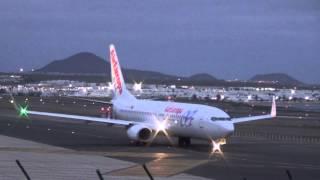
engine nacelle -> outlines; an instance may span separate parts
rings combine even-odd
[[[128,136],[131,140],[142,141],[146,142],[146,141],[150,140],[150,139],[152,135],[152,130],[147,127],[140,125],[134,125],[130,127],[127,131]]]

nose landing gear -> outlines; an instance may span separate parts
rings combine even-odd
[[[221,139],[215,140],[217,141],[212,140],[212,153],[216,153],[223,154],[222,150],[221,149],[221,145],[222,145],[226,144],[226,140],[227,139],[223,138]]]

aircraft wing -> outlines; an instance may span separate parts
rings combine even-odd
[[[238,123],[252,121],[260,120],[264,119],[268,119],[273,118],[273,115],[272,117],[270,113],[269,115],[253,116],[249,117],[233,118],[232,117],[232,121],[235,123]]]
[[[112,102],[110,101],[97,100],[93,99],[83,98],[79,98],[67,97],[70,98],[77,100],[84,100],[85,101],[98,103],[112,105]]]
[[[269,119],[273,118],[277,116],[276,106],[275,97],[273,97],[272,104],[271,113],[267,115],[254,116],[246,117],[236,118],[232,118],[233,123],[237,123],[253,121],[265,119]]]
[[[75,115],[64,114],[56,113],[43,112],[35,111],[29,111],[26,113],[33,115],[46,116],[53,117],[57,117],[71,119],[78,121],[86,121],[101,122],[111,124],[126,126],[128,126],[132,124],[134,124],[137,122],[123,120],[113,119],[102,118],[96,117],[85,116]]]

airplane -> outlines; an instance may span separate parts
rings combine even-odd
[[[227,113],[220,109],[206,105],[183,103],[167,101],[141,100],[133,96],[126,87],[116,51],[115,47],[111,43],[109,50],[111,70],[111,74],[113,89],[113,97],[111,102],[96,101],[102,103],[112,103],[113,118],[108,118],[94,117],[55,113],[34,111],[28,111],[24,108],[20,109],[25,114],[63,118],[73,120],[99,122],[126,127],[127,134],[130,140],[140,143],[151,143],[160,131],[169,138],[172,136],[178,137],[178,145],[183,147],[191,145],[191,138],[198,139],[208,140],[212,142],[213,146],[220,146],[225,138],[231,135],[234,131],[234,125],[238,123],[267,119],[271,119],[277,116],[275,98],[273,98],[272,103],[271,113],[267,115],[263,115],[247,117],[231,118]]]

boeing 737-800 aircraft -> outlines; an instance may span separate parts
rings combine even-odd
[[[214,107],[203,105],[162,101],[144,100],[137,99],[127,90],[118,59],[114,45],[110,45],[110,55],[111,73],[114,95],[114,96],[111,102],[113,105],[113,118],[104,118],[83,116],[64,114],[46,112],[30,111],[27,114],[64,118],[78,120],[99,122],[122,126],[126,127],[128,137],[133,141],[147,143],[152,141],[159,132],[163,132],[167,136],[174,136],[178,137],[179,145],[186,146],[190,144],[190,139],[192,138],[210,140],[214,143],[218,140],[222,139],[233,133],[235,123],[239,123],[264,119],[274,118],[276,115],[276,106],[274,97],[270,115],[265,115],[237,118],[232,118],[225,112],[220,109]]]

